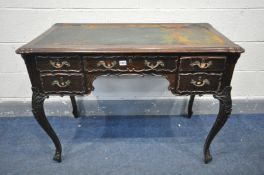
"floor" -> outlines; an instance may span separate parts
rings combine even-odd
[[[16,174],[23,175],[52,175],[56,174],[67,175],[89,174],[94,175],[167,175],[185,174],[206,175],[212,174],[216,175],[220,174],[231,175],[235,174],[244,175],[264,175],[264,115],[251,115],[233,115],[211,145],[211,152],[213,156],[213,161],[207,165],[203,163],[202,149],[205,138],[215,119],[215,115],[201,116],[194,116],[190,119],[180,116],[111,116],[83,117],[76,119],[69,117],[48,117],[61,140],[63,148],[63,158],[62,163],[53,162],[52,158],[54,151],[53,145],[47,136],[38,125],[33,117],[0,117],[0,175],[12,175]]]

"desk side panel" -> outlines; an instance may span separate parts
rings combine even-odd
[[[222,90],[227,86],[231,86],[231,82],[233,74],[235,67],[236,64],[240,56],[240,53],[228,53],[226,54],[227,58],[226,64],[225,66],[225,70],[223,76],[222,85],[220,89]]]
[[[33,87],[37,88],[42,91],[40,79],[40,75],[39,70],[38,72],[36,68],[35,55],[31,54],[23,54],[21,55],[25,62],[27,69],[28,73],[31,83],[32,87]]]

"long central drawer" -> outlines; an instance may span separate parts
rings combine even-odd
[[[176,72],[177,68],[177,57],[175,56],[167,56],[169,57],[163,56],[128,56],[124,57],[120,56],[103,56],[99,57],[89,56],[85,56],[83,57],[84,63],[84,67],[85,71],[89,72],[106,71],[127,72],[138,72],[155,71],[162,72],[160,71],[169,72]]]

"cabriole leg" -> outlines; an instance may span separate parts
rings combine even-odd
[[[77,104],[76,101],[75,96],[70,96],[71,101],[73,110],[72,112],[75,118],[78,118],[79,114],[78,116]]]
[[[46,117],[43,106],[44,104],[44,102],[47,97],[45,94],[41,93],[38,89],[33,87],[32,89],[33,93],[32,98],[32,111],[35,118],[39,124],[43,129],[49,136],[52,140],[56,148],[55,154],[53,158],[55,161],[60,162],[61,162],[61,153],[62,151],[61,144],[56,134],[52,128]]]
[[[193,113],[192,109],[195,96],[196,95],[190,95],[190,98],[188,104],[188,113],[187,117],[190,118],[191,118],[191,117]]]
[[[210,153],[210,145],[212,141],[214,138],[224,125],[231,113],[232,108],[231,91],[231,87],[225,87],[223,91],[218,94],[214,95],[214,99],[215,98],[219,100],[220,107],[219,108],[219,112],[215,122],[208,135],[205,142],[204,147],[204,161],[205,163],[209,163],[212,159],[212,157]]]

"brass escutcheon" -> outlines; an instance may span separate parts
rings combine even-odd
[[[55,85],[61,88],[64,88],[69,86],[71,82],[70,80],[66,80],[65,82],[61,76],[60,80],[53,80],[52,83],[53,87]]]
[[[210,81],[207,79],[203,79],[203,81],[201,77],[199,77],[197,81],[192,79],[190,83],[197,87],[203,87],[205,85],[210,85]]]
[[[117,63],[117,61],[113,61],[109,63],[107,63],[104,61],[100,61],[97,63],[97,67],[103,66],[104,67],[108,69],[110,69],[114,67]]]
[[[159,60],[156,62],[156,64],[150,62],[146,60],[145,61],[145,65],[151,69],[154,69],[158,67],[159,66],[164,67],[165,65],[163,61]]]
[[[53,67],[58,69],[63,67],[64,66],[70,67],[70,63],[67,61],[63,61],[55,60],[57,61],[50,60],[50,63]]]
[[[212,65],[212,61],[207,62],[207,63],[203,61],[205,60],[200,61],[202,62],[198,61],[195,61],[191,63],[190,62],[190,66],[195,67],[193,66],[197,66],[201,69],[205,69],[208,68]]]

